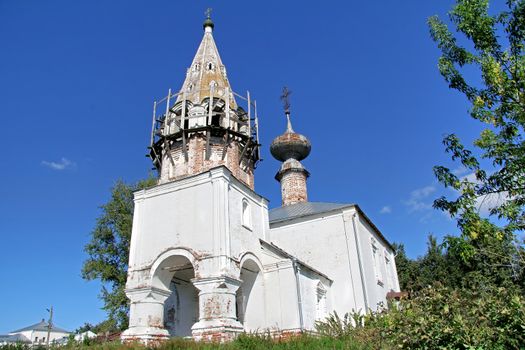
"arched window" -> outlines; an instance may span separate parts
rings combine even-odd
[[[373,238],[371,238],[371,247],[373,262],[374,271],[377,282],[378,285],[383,286],[384,282],[383,281],[381,261],[380,252],[379,250],[377,241]]]
[[[242,225],[247,228],[251,230],[252,226],[251,207],[249,203],[246,199],[243,199],[242,204]]]
[[[213,71],[215,68],[214,64],[211,62],[210,62],[206,64],[206,69],[210,71]]]

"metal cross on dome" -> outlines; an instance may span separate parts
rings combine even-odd
[[[282,92],[282,96],[281,94],[280,98],[283,102],[284,110],[285,110],[285,114],[290,114],[290,103],[289,99],[292,92],[293,91],[289,90],[286,86],[284,86]]]
[[[206,16],[209,20],[211,17],[212,8],[207,8],[205,12],[205,13]]]

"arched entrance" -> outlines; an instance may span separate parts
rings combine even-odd
[[[198,291],[193,285],[191,281],[195,276],[194,268],[188,257],[180,255],[171,255],[163,260],[156,269],[153,280],[153,284],[170,291],[170,294],[164,303],[164,308],[163,325],[172,337],[175,336],[186,337],[192,335],[191,327],[198,321]]]
[[[243,324],[245,331],[250,332],[261,331],[265,324],[265,304],[264,285],[263,274],[259,265],[254,259],[248,258],[241,262],[241,267],[240,278],[242,282],[237,292],[237,317],[240,323]]]

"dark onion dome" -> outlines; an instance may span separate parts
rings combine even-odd
[[[310,154],[311,148],[311,144],[309,140],[303,135],[296,133],[289,129],[283,134],[275,138],[272,143],[270,147],[270,151],[274,158],[278,160],[283,162],[291,158],[295,159],[299,161],[304,159]]]
[[[207,27],[211,27],[212,29],[214,28],[214,24],[210,17],[206,18],[206,19],[203,24],[203,29],[205,29]]]

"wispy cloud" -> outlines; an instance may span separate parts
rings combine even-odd
[[[452,173],[457,176],[465,174],[469,171],[465,166],[461,165],[454,169],[452,169]]]
[[[476,206],[480,215],[487,216],[492,208],[500,206],[509,200],[508,192],[502,192],[500,193],[495,193],[489,194],[482,196],[476,198]],[[474,172],[464,176],[460,180],[466,180],[473,183],[479,183]]]
[[[428,197],[436,191],[436,187],[432,185],[428,186],[421,188],[417,189],[411,192],[408,200],[404,201],[404,204],[407,205],[409,212],[412,212],[428,210],[432,208],[432,204]]]
[[[42,165],[47,167],[51,169],[61,171],[66,169],[75,167],[76,165],[77,164],[64,157],[62,157],[60,161],[56,162],[43,160],[41,163]]]
[[[380,214],[388,214],[392,212],[392,208],[389,206],[385,206],[380,210]]]

